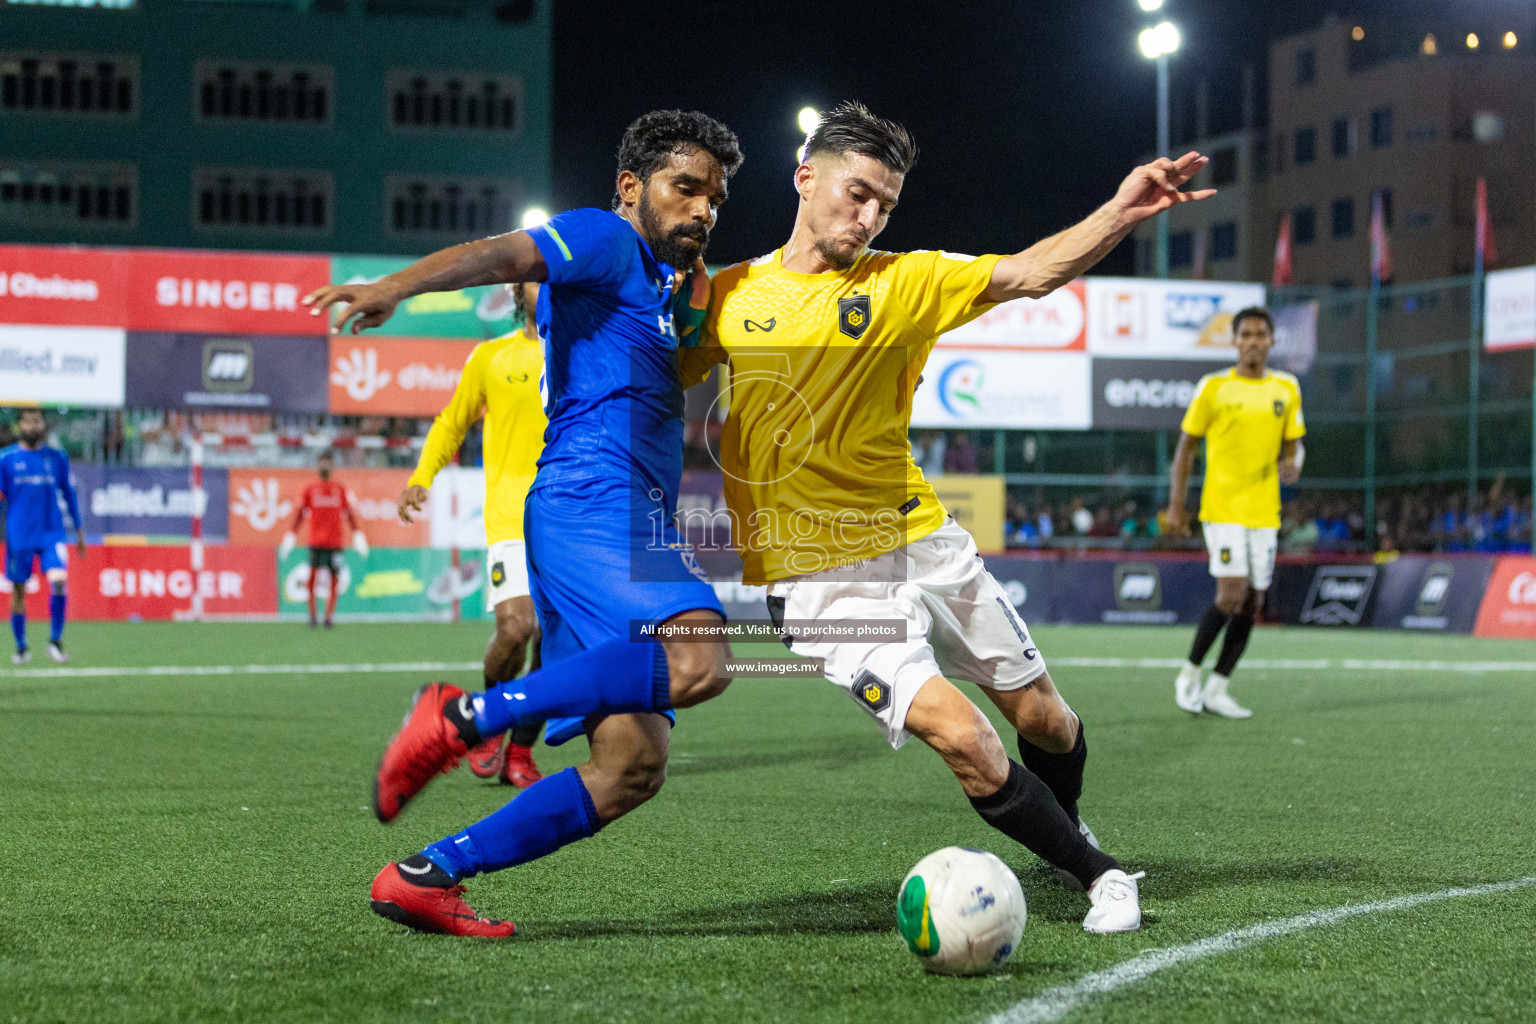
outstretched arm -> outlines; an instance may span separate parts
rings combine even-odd
[[[1197,201],[1215,195],[1214,188],[1189,192],[1179,191],[1210,159],[1192,151],[1174,161],[1163,157],[1136,168],[1121,184],[1114,197],[1083,221],[996,263],[985,299],[990,302],[1000,302],[1023,297],[1040,298],[1087,271],[1114,248],[1138,224],[1182,202]]]
[[[339,335],[350,325],[351,334],[382,325],[393,313],[399,302],[416,295],[437,291],[453,291],[473,286],[547,280],[547,267],[536,244],[525,230],[482,239],[443,249],[371,284],[323,286],[302,299],[314,316],[325,315],[333,305],[346,304],[331,331]]]

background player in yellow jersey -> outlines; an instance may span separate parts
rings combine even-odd
[[[399,516],[406,522],[424,506],[433,479],[454,457],[471,425],[484,414],[483,453],[486,492],[484,510],[487,546],[487,606],[495,615],[495,630],[483,662],[487,689],[518,677],[526,666],[539,667],[539,631],[529,586],[523,527],[525,497],[533,482],[547,424],[540,389],[544,357],[534,317],[539,284],[510,285],[523,325],[519,330],[474,347],[449,404],[434,421],[415,470],[399,499]],[[489,739],[469,751],[470,770],[482,778],[500,776],[502,781],[523,789],[543,777],[531,757],[541,726],[536,723],[509,731],[504,750],[500,735]]]
[[[1176,679],[1177,706],[1193,713],[1208,711],[1229,718],[1247,718],[1253,714],[1228,695],[1229,678],[1245,648],[1257,613],[1272,579],[1280,520],[1280,485],[1297,482],[1305,452],[1300,440],[1305,431],[1299,386],[1295,376],[1266,366],[1274,341],[1272,316],[1261,307],[1238,311],[1232,324],[1239,358],[1235,367],[1203,377],[1185,416],[1171,471],[1168,529],[1178,535],[1190,534],[1184,503],[1193,456],[1201,437],[1205,442],[1205,475],[1201,495],[1200,517],[1217,587],[1215,602],[1201,617],[1188,659]],[[1213,671],[1202,688],[1200,664],[1224,627],[1227,633]]]
[[[824,659],[824,674],[876,718],[893,747],[915,734],[940,754],[983,819],[1083,884],[1093,904],[1083,926],[1094,932],[1128,931],[1141,924],[1136,879],[1100,850],[1076,813],[1087,749],[1080,720],[1055,690],[1039,651],[1002,589],[981,563],[973,538],[950,517],[912,459],[908,436],[913,390],[936,338],[1011,298],[1043,296],[1087,270],[1142,221],[1175,204],[1212,194],[1178,190],[1207,161],[1194,153],[1136,168],[1110,201],[1083,222],[1014,255],[973,257],[944,252],[887,253],[867,248],[886,225],[918,152],[907,130],[849,102],[827,113],[810,137],[793,182],[800,198],[794,230],[783,249],[715,276],[702,347],[685,351],[682,364],[685,385],[713,362],[730,361],[729,414],[721,444],[726,495],[746,583],[769,584],[769,608],[792,651]],[[949,679],[977,683],[1017,729],[1022,763],[1011,762],[989,720]],[[815,631],[855,620],[895,620],[906,636],[878,642],[836,642]]]

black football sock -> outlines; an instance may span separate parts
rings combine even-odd
[[[1190,651],[1188,661],[1197,666],[1201,664],[1229,619],[1229,615],[1213,604],[1204,613],[1198,625]]]
[[[1021,734],[1018,738],[1018,747],[1023,765],[1045,783],[1074,824],[1080,824],[1078,801],[1081,795],[1085,762],[1087,754],[1084,730],[1079,718],[1078,736],[1074,748],[1066,754],[1051,753],[1028,742]]]
[[[1254,624],[1253,616],[1239,613],[1232,616],[1227,628],[1223,644],[1214,668],[1215,673],[1229,678],[1239,661],[1245,649]]]
[[[397,868],[400,877],[407,882],[420,887],[447,888],[455,885],[457,880],[440,866],[422,854],[418,853],[399,862]]]
[[[1087,889],[1103,872],[1120,867],[1113,858],[1091,847],[1045,783],[1022,765],[1010,761],[1010,775],[997,792],[987,796],[970,798],[972,805],[987,823],[1053,865],[1072,874]]]
[[[471,749],[483,741],[476,726],[473,709],[468,698],[446,701],[442,709],[443,715],[457,730],[461,739]]]
[[[507,733],[509,743],[518,746],[531,748],[537,742],[543,723],[534,722],[515,727]]]

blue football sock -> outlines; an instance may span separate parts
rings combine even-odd
[[[13,633],[18,651],[25,650],[27,646],[26,639],[26,613],[12,613],[10,617]]]
[[[595,834],[600,827],[592,800],[576,768],[570,768],[535,783],[504,807],[461,832],[426,847],[421,853],[458,880],[484,872],[499,870],[546,856],[563,846]]]
[[[507,682],[473,699],[475,729],[483,740],[515,726],[566,717],[664,711],[670,708],[670,681],[665,650],[661,643],[637,644],[617,638]]]
[[[67,597],[64,592],[51,594],[49,602],[50,620],[50,642],[57,643],[61,640],[66,618]]]

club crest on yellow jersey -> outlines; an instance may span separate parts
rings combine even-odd
[[[839,299],[839,329],[841,333],[855,339],[861,338],[866,332],[872,319],[871,298],[867,295],[855,295],[850,297]]]

